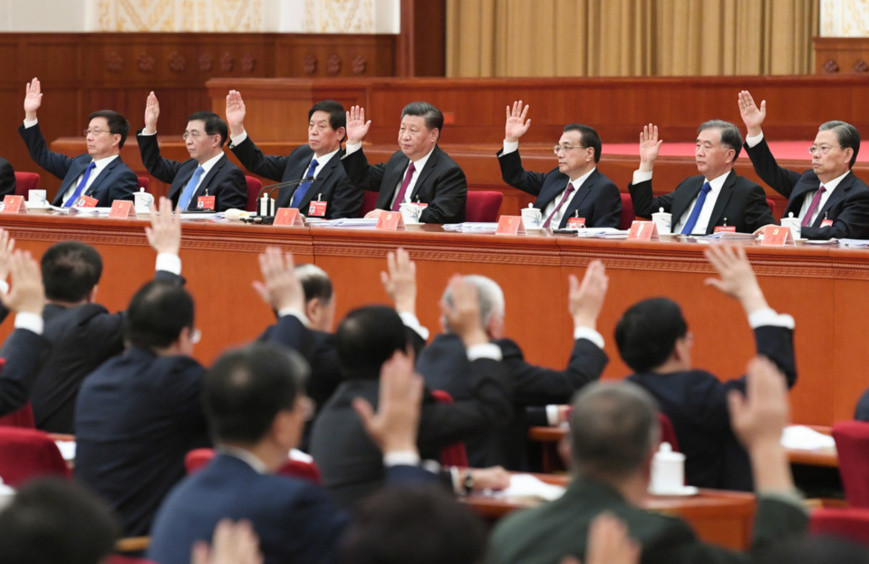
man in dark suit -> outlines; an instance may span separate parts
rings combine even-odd
[[[191,114],[183,137],[191,159],[181,163],[161,157],[156,135],[160,104],[152,91],[148,96],[145,113],[145,127],[136,134],[143,163],[150,174],[159,180],[171,184],[168,196],[177,209],[184,211],[208,210],[221,211],[234,208],[244,211],[247,201],[247,190],[244,175],[238,167],[227,159],[222,148],[228,136],[227,126],[216,113],[203,111]],[[213,205],[201,199],[207,196],[214,196]]]
[[[37,111],[43,102],[39,79],[35,78],[27,85],[24,103],[25,117],[24,124],[19,127],[19,133],[27,146],[31,157],[38,165],[63,181],[52,204],[56,206],[72,207],[82,195],[97,199],[96,207],[110,207],[114,200],[131,200],[138,184],[137,177],[120,159],[120,150],[124,145],[129,129],[129,124],[123,116],[111,110],[100,110],[90,114],[88,127],[85,132],[88,153],[72,158],[62,154],[49,151],[38,124]]]
[[[860,135],[856,128],[842,121],[829,121],[820,126],[813,144],[809,149],[812,159],[812,169],[801,173],[779,167],[769,148],[761,127],[766,115],[765,100],[758,108],[749,92],[743,90],[739,95],[739,105],[742,118],[747,128],[745,147],[757,174],[772,188],[789,199],[783,217],[795,217],[801,220],[801,236],[806,239],[827,240],[833,238],[869,239],[869,187],[851,171],[860,148]]]
[[[14,195],[16,187],[16,179],[13,168],[10,162],[0,156],[0,197],[7,195]]]
[[[276,208],[298,208],[305,216],[332,219],[358,216],[363,200],[363,191],[356,189],[349,181],[340,161],[344,154],[341,144],[346,135],[346,111],[339,102],[327,100],[316,103],[310,110],[308,116],[308,144],[298,147],[286,156],[265,156],[249,137],[243,125],[246,108],[239,91],[230,90],[226,100],[226,116],[230,132],[230,148],[244,166],[252,172],[280,183],[301,181],[296,184],[277,189]],[[326,203],[324,211],[310,204],[321,200]],[[311,176],[313,180],[303,181]]]
[[[542,211],[544,228],[565,228],[569,217],[584,218],[586,227],[618,227],[621,213],[621,197],[617,186],[597,170],[601,155],[601,141],[596,131],[587,125],[577,124],[568,124],[554,149],[558,162],[558,167],[545,174],[523,170],[517,142],[527,131],[530,126],[530,119],[526,119],[529,107],[519,101],[513,103],[512,112],[508,105],[503,149],[497,154],[503,179],[507,184],[537,197],[534,206]]]
[[[64,241],[51,246],[41,258],[42,277],[47,303],[42,314],[45,336],[52,344],[52,348],[34,383],[30,396],[37,428],[50,432],[75,434],[74,417],[75,402],[82,380],[105,361],[123,351],[123,313],[109,313],[105,307],[95,302],[97,286],[102,274],[102,259],[94,247],[75,241]],[[181,262],[178,256],[180,244],[180,219],[171,210],[171,204],[163,198],[160,213],[154,217],[147,233],[149,243],[157,252],[155,279],[170,281],[181,281]],[[0,255],[7,255],[9,246],[5,234],[0,237]],[[8,310],[0,304],[0,322],[8,314]],[[0,266],[0,280],[5,280],[6,270]]]
[[[747,385],[745,378],[723,382],[710,372],[692,369],[690,355],[693,340],[678,305],[667,298],[653,298],[638,303],[627,310],[616,326],[615,339],[623,360],[635,373],[626,379],[643,387],[657,399],[661,410],[670,420],[677,436],[680,449],[686,456],[685,469],[686,484],[700,487],[751,491],[753,486],[749,457],[732,432],[727,403],[729,394],[734,390],[744,393]],[[738,300],[744,309],[755,335],[757,353],[772,360],[786,377],[788,387],[794,386],[797,377],[793,346],[793,318],[788,315],[780,315],[770,308],[766,301],[742,247],[732,248],[713,246],[706,251],[707,257],[721,278],[708,281],[724,293]]]
[[[358,106],[352,107],[347,117],[347,152],[342,162],[351,182],[356,188],[379,192],[375,209],[365,217],[378,217],[383,210],[398,211],[402,203],[419,203],[427,205],[420,215],[420,223],[459,223],[465,220],[467,193],[467,180],[460,166],[437,146],[444,120],[443,115],[439,109],[425,102],[412,102],[402,110],[398,140],[401,150],[395,153],[386,164],[369,165],[362,149],[362,140],[367,133],[371,123],[365,120],[364,110]]]
[[[629,536],[642,546],[640,561],[691,564],[699,562],[734,563],[748,561],[746,555],[701,542],[688,524],[680,518],[646,511],[639,508],[648,494],[652,460],[660,436],[654,399],[638,386],[623,382],[602,382],[586,387],[575,401],[571,412],[569,444],[576,475],[561,498],[537,508],[511,514],[500,522],[490,538],[488,562],[492,564],[558,564],[566,554],[587,561],[587,540],[590,523],[607,511],[624,522]],[[737,392],[731,396],[732,426],[751,454],[757,487],[758,505],[753,528],[752,551],[804,535],[808,525],[808,517],[793,483],[786,452],[779,441],[788,416],[787,393],[783,377],[767,359],[757,358],[749,363],[747,397]]]
[[[515,413],[504,429],[476,435],[465,441],[470,466],[481,468],[500,464],[511,470],[527,470],[526,448],[529,419],[526,409],[534,406],[541,412],[546,406],[550,416],[539,424],[559,424],[557,404],[566,404],[581,387],[599,378],[608,361],[602,336],[596,331],[596,321],[605,297],[607,281],[603,265],[599,260],[589,265],[581,286],[575,276],[570,276],[569,309],[574,321],[574,348],[565,370],[556,370],[526,363],[518,343],[504,337],[504,297],[500,287],[491,279],[474,275],[464,277],[465,281],[476,287],[480,300],[481,322],[488,338],[501,349],[503,360],[512,373],[512,400]],[[470,400],[475,376],[461,340],[457,335],[447,332],[436,337],[419,355],[417,367],[430,389],[448,391],[456,401]],[[453,302],[448,288],[442,299],[447,303]]]
[[[775,223],[762,188],[755,183],[734,173],[733,167],[741,150],[742,140],[738,129],[731,123],[713,119],[700,125],[696,142],[695,158],[700,175],[687,178],[671,193],[653,197],[652,184],[653,167],[663,140],[658,140],[658,128],[652,124],[645,126],[640,137],[640,167],[634,174],[629,188],[635,214],[640,217],[648,218],[661,209],[672,214],[671,233],[690,235],[709,235],[718,226],[734,226],[737,232],[750,233],[767,224]]]
[[[383,363],[397,352],[404,355],[409,346],[406,328],[396,310],[382,306],[369,306],[353,310],[340,324],[335,337],[340,366],[344,380],[320,413],[314,425],[311,442],[311,451],[321,471],[324,485],[338,504],[347,507],[354,505],[381,487],[384,477],[380,455],[364,434],[353,412],[354,397],[362,397],[373,403],[379,394],[377,376]],[[451,328],[462,340],[471,364],[472,381],[469,399],[449,404],[439,404],[427,393],[422,409],[418,443],[421,454],[426,458],[436,458],[443,447],[504,424],[511,416],[509,371],[501,361],[500,349],[489,342],[482,326],[475,289],[457,277],[452,283],[453,306],[445,308],[444,314]]]

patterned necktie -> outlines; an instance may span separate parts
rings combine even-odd
[[[806,227],[810,226],[812,222],[812,218],[816,211],[820,203],[822,196],[826,189],[822,184],[815,194],[811,202],[806,214],[803,218],[801,222],[801,227]]]
[[[189,182],[185,187],[179,199],[177,209],[182,211],[186,211],[199,183],[200,178],[204,172],[204,168],[200,165],[195,171]]]
[[[681,232],[681,234],[687,235],[691,234],[696,224],[708,194],[711,190],[711,185],[707,182],[705,182],[702,187],[695,204],[690,215]]]
[[[564,191],[563,195],[556,207],[543,224],[542,228],[549,228],[552,220],[562,207],[569,198],[572,193],[575,189],[572,182],[569,181],[567,186]]]
[[[397,211],[400,209],[400,205],[403,201],[415,169],[413,162],[411,162],[409,166],[405,177],[399,190],[392,207],[392,211]]]
[[[301,183],[294,194],[291,203],[291,208],[298,208],[301,202],[304,198],[307,191],[313,182],[309,180]],[[306,173],[305,178],[313,177],[318,164],[316,158],[312,160],[312,161]]]
[[[82,193],[91,173],[95,167],[95,162],[92,161],[88,166],[85,171],[80,182],[79,183],[74,192],[62,206],[67,208],[72,207],[79,198]]]

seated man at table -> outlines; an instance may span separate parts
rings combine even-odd
[[[745,147],[758,176],[771,187],[789,200],[782,217],[795,217],[801,220],[801,237],[808,239],[825,240],[833,238],[869,239],[869,187],[851,172],[860,148],[861,139],[856,127],[841,121],[830,121],[821,125],[809,151],[812,158],[812,169],[802,173],[780,167],[772,154],[762,131],[762,125],[766,116],[766,102],[762,101],[759,109],[749,92],[743,90],[739,95],[739,106],[742,118],[747,128]]]
[[[228,160],[222,148],[228,136],[227,125],[214,112],[200,111],[189,116],[186,129],[182,136],[191,158],[182,163],[161,157],[156,135],[160,108],[156,95],[152,91],[148,96],[144,117],[145,127],[136,134],[143,163],[150,174],[159,180],[170,185],[168,196],[177,209],[181,211],[245,209],[247,201],[247,187],[243,172],[233,163]],[[213,203],[202,198],[214,196]]]
[[[693,340],[678,304],[666,298],[653,298],[639,302],[627,310],[616,325],[615,338],[622,359],[635,373],[626,379],[644,388],[656,398],[662,411],[671,421],[681,450],[686,455],[685,470],[686,484],[701,487],[749,491],[753,488],[749,457],[732,432],[727,400],[734,390],[744,393],[747,385],[745,377],[723,382],[709,372],[692,368],[691,355]],[[769,307],[742,247],[731,248],[715,245],[706,250],[707,258],[720,275],[719,279],[708,279],[707,283],[735,299],[741,304],[754,331],[757,354],[771,359],[786,376],[788,387],[793,387],[797,377],[793,346],[794,319],[788,315],[779,315]]]
[[[567,554],[587,562],[587,535],[592,520],[603,513],[609,512],[626,524],[629,536],[642,546],[641,561],[692,564],[703,562],[745,562],[747,556],[701,542],[688,524],[678,517],[650,512],[641,508],[648,496],[652,460],[659,441],[659,429],[654,399],[642,388],[628,382],[599,382],[584,388],[574,402],[570,418],[569,448],[574,470],[574,478],[561,498],[537,508],[511,514],[498,523],[490,539],[489,564],[556,564]],[[755,358],[748,365],[747,396],[737,391],[730,392],[729,401],[733,429],[750,453],[757,488],[758,502],[752,534],[752,551],[806,534],[808,518],[792,479],[786,453],[779,440],[788,417],[787,393],[783,375],[767,359]]]
[[[308,112],[308,144],[297,147],[288,156],[265,156],[249,137],[244,127],[243,121],[246,114],[246,107],[239,92],[231,89],[226,99],[226,115],[231,141],[230,148],[242,164],[252,172],[280,183],[299,182],[277,189],[276,208],[297,208],[306,216],[333,219],[358,216],[363,200],[363,191],[356,189],[349,181],[341,163],[344,153],[341,144],[346,135],[346,110],[340,103],[332,100],[319,101]],[[326,202],[323,210],[310,205],[318,201]]]
[[[475,287],[479,296],[481,321],[488,339],[499,347],[505,363],[512,372],[512,397],[514,415],[505,428],[474,436],[465,441],[470,467],[502,465],[511,470],[527,470],[529,466],[526,455],[528,429],[534,422],[526,409],[535,408],[539,413],[545,406],[568,403],[578,389],[600,377],[609,360],[603,349],[604,339],[596,330],[596,322],[603,303],[608,282],[603,264],[594,260],[587,269],[581,285],[572,274],[568,296],[568,309],[574,321],[573,348],[565,370],[556,370],[526,363],[518,343],[504,337],[505,304],[502,290],[492,279],[476,275],[465,276],[464,280]],[[438,335],[419,355],[417,367],[430,389],[447,391],[456,401],[470,399],[475,375],[460,337],[450,332],[449,325],[445,324],[446,333]],[[445,304],[453,303],[449,286],[442,297]],[[539,423],[557,423],[549,419]]]
[[[597,169],[601,154],[601,141],[596,131],[587,125],[569,124],[564,127],[563,134],[554,148],[558,163],[558,167],[547,173],[530,172],[523,169],[518,149],[518,141],[530,128],[530,119],[526,119],[529,107],[519,101],[513,103],[512,112],[508,105],[503,149],[497,154],[503,180],[507,184],[537,197],[533,206],[541,210],[544,228],[565,228],[569,217],[584,217],[586,227],[606,227],[615,228],[619,226],[621,210],[621,197],[617,186]]]
[[[412,102],[402,110],[398,140],[401,150],[393,154],[386,164],[369,165],[362,149],[362,140],[368,131],[371,121],[365,121],[364,109],[357,106],[352,107],[347,117],[347,150],[342,162],[351,183],[358,189],[379,192],[375,209],[365,217],[378,217],[383,210],[399,211],[401,203],[419,203],[427,205],[420,215],[420,223],[462,223],[465,219],[467,192],[467,181],[464,173],[457,163],[437,146],[444,123],[444,117],[439,109],[425,102]]]
[[[83,196],[95,198],[97,207],[111,207],[113,200],[131,200],[138,184],[137,176],[120,159],[120,150],[124,145],[129,129],[129,124],[123,116],[111,110],[94,111],[89,117],[89,124],[84,133],[88,153],[71,158],[65,155],[49,151],[38,124],[37,113],[42,101],[41,84],[35,77],[27,86],[24,103],[25,117],[23,125],[19,127],[19,133],[27,146],[31,157],[39,166],[63,181],[52,204],[56,206],[71,207]]]
[[[716,226],[729,226],[742,233],[752,233],[764,225],[775,223],[762,188],[748,179],[737,175],[733,168],[742,146],[742,137],[734,124],[719,120],[711,120],[700,125],[696,141],[695,158],[700,175],[687,178],[671,193],[653,197],[652,182],[653,167],[663,141],[658,139],[658,127],[652,124],[646,125],[640,135],[640,167],[634,174],[629,188],[635,214],[640,217],[648,218],[660,210],[672,214],[671,232],[675,234],[702,235],[712,234]]]

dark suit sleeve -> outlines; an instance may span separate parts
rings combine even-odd
[[[852,187],[853,193],[849,193],[845,200],[831,210],[835,212],[833,225],[829,227],[802,227],[801,232],[802,237],[815,240],[828,240],[832,238],[849,238],[864,239],[869,238],[869,191],[861,190],[856,190],[856,187]]]
[[[637,217],[646,218],[651,218],[651,213],[657,213],[659,208],[663,208],[664,212],[670,213],[672,205],[673,193],[665,194],[657,197],[653,197],[652,180],[637,183],[636,185],[629,183],[628,188],[631,196],[634,212]],[[675,226],[679,218],[674,217],[672,221],[673,225]]]
[[[771,152],[765,138],[753,148],[748,147],[747,142],[744,146],[756,173],[765,183],[778,192],[789,198],[794,187],[802,175],[798,172],[780,167]]]
[[[489,359],[479,359],[471,362],[471,371],[474,376],[474,381],[471,392],[473,399],[458,401],[452,404],[441,404],[425,401],[421,415],[418,441],[421,451],[426,452],[443,447],[483,431],[502,426],[512,418],[512,398],[511,379],[508,367],[502,362]]]
[[[621,195],[617,186],[612,181],[608,181],[600,187],[594,205],[594,216],[589,227],[600,228],[616,228],[620,225],[622,206]]]
[[[217,199],[216,206],[216,211],[223,211],[234,208],[241,210],[245,210],[247,203],[247,187],[245,177],[242,170],[234,166],[229,168],[228,173],[222,181],[216,188]],[[227,162],[224,166],[231,164]]]
[[[415,485],[435,483],[439,481],[439,476],[420,467],[407,465],[385,466],[387,481],[389,485]]]
[[[514,385],[513,397],[515,405],[533,405],[562,404],[569,403],[574,393],[583,386],[599,378],[607,364],[608,358],[605,352],[587,339],[576,339],[566,370],[556,370],[533,365],[524,361],[522,351],[512,340],[503,339],[497,342],[502,351],[503,361],[513,373]]]
[[[5,361],[0,370],[0,416],[11,413],[24,405],[29,399],[31,389],[42,365],[45,360],[50,346],[48,341],[42,336],[25,329],[15,329],[7,339],[0,350],[0,357]]]
[[[231,145],[230,148],[245,168],[250,171],[256,174],[278,182],[282,180],[284,171],[287,165],[288,157],[284,156],[265,156],[248,135],[246,139],[237,145]]]
[[[10,162],[0,157],[0,196],[11,195],[15,194],[16,184],[16,179],[13,168]]]
[[[364,195],[364,191],[356,188],[345,174],[342,174],[340,179],[335,186],[331,196],[330,210],[328,212],[328,219],[351,218],[359,217],[363,203]],[[343,167],[340,163],[338,167]]]
[[[168,159],[162,157],[159,148],[156,135],[143,135],[140,129],[136,136],[143,164],[150,174],[164,183],[171,184],[174,180],[180,166],[179,162]]]
[[[467,192],[467,180],[460,166],[456,165],[451,167],[438,177],[434,186],[434,196],[432,200],[420,215],[420,223],[434,223],[438,224],[463,222],[466,214]]]
[[[51,152],[47,146],[38,124],[26,129],[22,124],[19,128],[19,133],[24,141],[34,162],[47,171],[60,179],[64,179],[74,159],[62,154]]]
[[[384,164],[370,165],[369,164],[362,148],[343,157],[341,163],[351,184],[358,189],[379,192],[385,169]]]
[[[503,180],[506,184],[530,194],[538,196],[542,187],[546,174],[542,173],[527,171],[522,167],[520,154],[518,150],[505,154],[502,149],[497,154]]]
[[[118,170],[117,179],[113,179],[108,192],[110,197],[99,205],[111,206],[113,200],[134,200],[133,193],[138,191],[138,177],[125,163],[119,162],[117,166],[123,167]]]
[[[766,199],[766,194],[760,186],[754,185],[746,196],[746,200],[743,209],[743,218],[746,228],[746,232],[752,233],[763,226],[778,223],[773,216]]]
[[[869,421],[869,389],[867,389],[862,395],[858,401],[855,411],[854,419],[860,421]]]

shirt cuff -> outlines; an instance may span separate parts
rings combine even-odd
[[[23,329],[31,331],[38,335],[42,335],[44,328],[44,319],[39,315],[28,312],[16,313],[14,324],[15,329]]]
[[[497,361],[502,361],[502,351],[500,347],[493,343],[485,343],[472,346],[467,349],[467,354],[468,360],[472,362],[479,359],[489,359]]]
[[[181,260],[179,256],[173,253],[158,253],[155,265],[155,270],[169,272],[178,276],[181,276]]]
[[[348,142],[345,147],[345,157],[361,149],[362,147],[362,142],[354,144]]]
[[[605,343],[604,339],[598,331],[587,327],[576,327],[574,331],[574,340],[585,339],[589,340],[599,348],[604,350]]]
[[[453,493],[457,495],[461,495],[464,494],[464,488],[462,483],[459,469],[455,466],[450,466],[449,470],[451,478]]]
[[[503,148],[502,155],[504,155],[517,151],[519,145],[518,141],[514,142],[510,142],[505,139],[503,143]]]
[[[247,136],[246,130],[239,135],[237,136],[231,136],[230,139],[232,146],[236,146],[243,142],[243,141],[247,139],[248,135]]]
[[[156,131],[153,133],[148,133],[143,129],[138,134],[142,136],[154,136],[158,133]]]
[[[637,170],[633,172],[632,184],[635,185],[642,182],[650,181],[652,178],[652,172],[648,172]]]
[[[785,314],[779,314],[771,308],[765,308],[751,313],[747,318],[752,329],[756,329],[763,326],[774,326],[787,328],[793,330],[795,326],[795,322],[792,316]]]
[[[416,315],[408,312],[398,313],[404,325],[417,333],[424,341],[428,340],[430,334],[429,330],[421,325]]]
[[[25,128],[29,128],[34,126],[38,124],[38,119],[32,120],[27,120],[26,118],[23,122],[23,124]]]
[[[550,404],[545,406],[547,420],[548,426],[556,426],[560,425],[559,416],[559,406],[554,404]]]
[[[418,466],[421,460],[417,451],[394,451],[392,452],[388,452],[384,454],[383,461],[384,466],[389,467],[402,465],[407,466]]]
[[[750,148],[752,148],[759,144],[763,140],[764,136],[762,132],[756,136],[746,136],[745,141],[746,145]]]
[[[8,282],[4,280],[0,280],[0,293],[6,294],[9,292],[10,288]]]
[[[292,307],[286,307],[288,308],[283,308],[278,311],[278,317],[292,316],[297,318],[305,327],[309,327],[309,321],[304,312]]]

